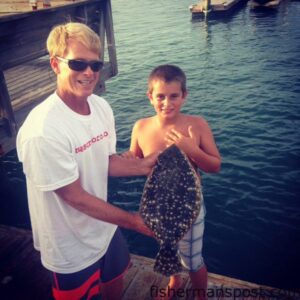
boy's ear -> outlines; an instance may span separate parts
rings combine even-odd
[[[183,94],[183,99],[186,100],[187,95],[188,97],[188,92],[186,90]]]
[[[187,99],[188,92],[186,91],[182,93],[184,94],[182,96],[183,100],[183,103],[185,103]]]
[[[150,101],[151,105],[153,100],[152,93],[148,92],[147,92],[147,96]]]

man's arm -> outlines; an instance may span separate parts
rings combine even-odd
[[[147,157],[142,159],[136,158],[130,158],[124,157],[120,155],[115,154],[110,156],[109,159],[109,176],[139,176],[148,175],[154,165],[158,155],[159,154],[155,153]]]
[[[134,230],[141,233],[146,235],[153,236],[151,231],[144,223],[141,217],[137,213],[133,213],[127,212],[117,207],[110,204],[105,201],[90,194],[83,189],[80,183],[79,179],[74,182],[68,185],[63,187],[56,190],[56,194],[68,204],[74,208],[94,218],[110,223],[115,224],[121,227],[128,229]]]

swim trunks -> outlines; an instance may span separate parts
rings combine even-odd
[[[193,272],[197,271],[204,266],[204,261],[202,255],[203,238],[204,228],[204,220],[206,212],[205,206],[203,200],[203,196],[201,195],[202,199],[202,203],[201,208],[199,214],[197,218],[190,229],[178,243],[178,250],[182,265],[188,270]]]
[[[100,281],[104,284],[111,282],[123,276],[129,265],[130,260],[128,248],[124,238],[119,228],[118,227],[112,239],[105,255],[98,261],[92,265],[78,272],[70,274],[63,274],[52,272],[52,291],[55,300],[65,300],[86,299],[90,299],[100,295]]]

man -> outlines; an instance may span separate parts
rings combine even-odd
[[[152,235],[138,214],[129,213],[107,203],[107,175],[117,176],[148,175],[155,158],[129,160],[115,154],[116,139],[113,113],[108,103],[102,98],[92,94],[99,77],[99,72],[104,63],[99,60],[101,50],[99,37],[86,25],[73,22],[57,26],[49,34],[47,42],[51,66],[57,77],[57,90],[43,102],[31,111],[17,135],[17,150],[26,178],[32,228],[35,248],[41,252],[42,264],[51,272],[53,280],[52,290],[55,299],[89,299],[99,294],[99,281],[104,299],[121,299],[122,287],[122,276],[129,263],[129,254],[121,234],[117,226],[135,230],[146,235]]]

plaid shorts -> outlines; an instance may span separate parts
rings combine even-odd
[[[203,238],[204,230],[204,222],[206,211],[205,206],[203,200],[203,195],[202,198],[202,203],[200,211],[198,216],[194,223],[190,229],[178,243],[178,250],[182,265],[188,270],[193,272],[197,271],[204,266],[204,261],[202,255]]]

